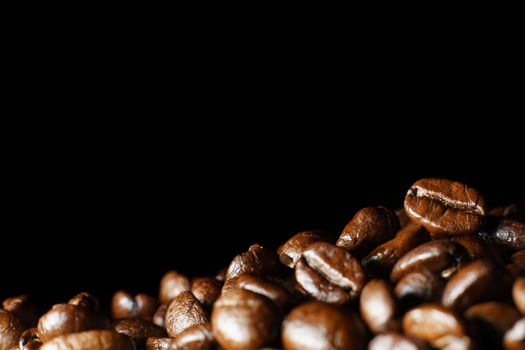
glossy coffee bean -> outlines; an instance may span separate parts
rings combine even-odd
[[[271,343],[275,339],[279,320],[278,317],[278,312],[273,302],[269,299],[261,295],[242,289],[234,289],[217,300],[213,308],[211,320],[213,331],[218,342],[225,350],[255,350]]]
[[[148,320],[152,320],[153,316],[157,309],[158,304],[155,298],[144,293],[140,293],[134,296],[127,292],[122,290],[115,293],[112,299],[111,310],[112,317],[115,319],[126,318],[142,318]]]
[[[180,294],[172,301],[167,310],[165,320],[166,329],[170,337],[174,337],[188,328],[192,326],[201,325],[208,323],[205,311],[201,304],[191,292],[187,291]]]
[[[402,323],[404,333],[418,338],[429,343],[433,347],[439,349],[472,349],[472,341],[467,335],[467,330],[464,321],[456,314],[452,311],[438,304],[425,304],[414,308],[404,315]]]
[[[116,321],[113,327],[116,332],[129,336],[138,346],[143,346],[149,337],[167,337],[166,331],[161,327],[154,324],[150,321],[144,319],[136,318],[130,318],[126,319],[121,319]]]
[[[165,327],[165,316],[169,305],[163,304],[164,305],[160,305],[153,316],[153,323],[159,326],[164,327]]]
[[[303,256],[309,267],[317,271],[331,283],[348,291],[352,298],[357,297],[363,288],[366,281],[366,275],[359,261],[345,250],[326,242],[317,242],[307,247],[303,252]]]
[[[98,298],[88,292],[82,292],[76,295],[68,301],[68,304],[73,305],[82,306],[90,309],[96,312],[100,311],[99,310],[99,302]]]
[[[484,199],[478,191],[461,183],[443,179],[434,179],[431,178],[419,180],[413,184],[406,194],[404,206],[407,214],[411,220],[423,226],[433,235],[461,235],[472,234],[478,231],[482,226],[487,210]]]
[[[41,316],[38,322],[38,337],[44,342],[46,342],[57,336],[72,333],[85,331],[95,329],[108,329],[108,323],[106,319],[91,309],[81,306],[66,304],[56,304],[48,312]]]
[[[504,338],[504,342],[503,340],[505,350],[525,350],[525,318],[523,318],[518,321],[505,333]]]
[[[220,295],[222,286],[220,282],[214,278],[210,277],[200,277],[192,280],[191,285],[191,291],[204,307],[210,307],[217,300]]]
[[[384,243],[377,247],[365,257],[363,258],[362,262],[365,269],[370,272],[378,275],[382,275],[389,272],[400,258],[407,253],[418,246],[426,242],[431,238],[423,227],[414,223],[409,223],[399,230],[399,231],[393,239]]]
[[[168,350],[211,350],[215,342],[215,338],[212,330],[210,324],[200,325],[191,327],[187,329],[172,339],[171,346]]]
[[[391,331],[395,331],[400,328],[395,319],[396,313],[396,301],[392,289],[388,283],[383,280],[376,279],[368,282],[363,289],[360,298],[360,311],[365,323],[371,331],[375,334]]]
[[[386,208],[382,207],[367,207],[357,212],[349,223],[345,227],[341,235],[337,241],[336,245],[343,248],[348,251],[357,256],[362,256],[368,253],[378,245],[394,238],[396,233],[400,227],[398,218],[393,212]]]
[[[248,251],[236,256],[229,265],[225,277],[225,281],[234,279],[245,273],[250,273],[256,275],[263,276],[271,274],[275,272],[278,266],[278,259],[275,253],[258,244],[255,244],[249,247]]]
[[[168,304],[176,297],[182,292],[190,290],[190,282],[187,277],[181,274],[176,271],[170,271],[165,274],[161,280],[160,284],[160,288],[159,299],[162,304]]]
[[[448,240],[443,239],[427,242],[415,248],[400,258],[394,266],[390,275],[391,279],[395,284],[403,275],[416,269],[424,267],[430,271],[441,274],[441,276],[446,278],[456,271],[460,263],[466,259],[466,252],[462,247]]]
[[[288,241],[278,248],[279,259],[281,263],[293,269],[297,263],[300,259],[305,248],[314,243],[320,241],[326,240],[326,234],[320,231],[303,231],[291,237]]]
[[[263,295],[271,300],[281,309],[285,308],[291,301],[291,297],[286,289],[275,283],[267,280],[262,277],[257,276],[249,274],[245,274],[238,277],[237,282],[237,288],[245,289],[252,292]]]
[[[478,233],[479,237],[491,244],[510,252],[515,252],[525,249],[525,223],[515,220],[507,218],[499,218],[493,217],[488,220],[487,224]]]
[[[300,292],[317,300],[333,304],[342,304],[349,303],[351,300],[350,294],[342,288],[336,285],[331,283],[316,271],[308,266],[304,260],[300,260],[296,265],[295,270],[295,278]]]
[[[24,331],[21,335],[19,341],[19,350],[35,350],[39,349],[42,344],[42,343],[38,336],[38,331],[36,327],[34,328],[30,328]]]
[[[7,311],[14,315],[26,328],[36,325],[37,318],[37,311],[35,306],[29,299],[27,295],[21,295],[5,299],[2,303],[2,308]]]
[[[394,293],[404,307],[411,307],[423,303],[435,302],[440,300],[445,284],[443,279],[436,273],[434,273],[425,268],[419,268],[406,274],[400,279],[395,288]]]
[[[521,313],[525,315],[525,277],[521,277],[517,279],[516,279],[513,285],[512,290],[512,295],[514,303],[514,304]]]
[[[172,338],[165,338],[151,337],[147,339],[146,344],[146,350],[168,350],[171,344],[172,340]]]
[[[450,240],[455,243],[462,246],[468,254],[469,258],[473,260],[477,259],[490,257],[491,258],[495,258],[494,254],[484,242],[484,241],[475,235],[461,235],[457,236],[453,236]]]
[[[17,345],[20,337],[23,331],[23,326],[16,316],[7,311],[0,309],[0,350],[9,350],[13,347]]]
[[[383,333],[375,336],[369,344],[368,350],[429,350],[426,344],[419,339],[396,333]]]
[[[357,316],[350,311],[335,305],[315,301],[302,304],[293,309],[286,317],[282,325],[282,343],[285,350],[364,350],[366,347],[366,332],[362,323]]]
[[[93,331],[88,331],[64,335],[56,337],[43,345],[39,350],[136,350],[132,340],[126,336],[113,331],[101,330],[91,330]]]
[[[509,289],[511,279],[503,268],[500,268],[491,261],[486,259],[480,259],[472,262],[459,269],[457,273],[449,280],[445,287],[442,298],[442,304],[447,307],[453,309],[462,310],[478,302],[503,295],[504,291]]]
[[[509,305],[497,302],[486,302],[471,306],[464,313],[465,317],[469,322],[474,323],[483,330],[497,334],[498,338],[502,337],[504,333],[508,331],[521,317],[520,313],[513,307]]]

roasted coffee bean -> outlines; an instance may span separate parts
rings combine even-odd
[[[172,301],[167,310],[165,320],[166,329],[170,337],[174,337],[189,327],[197,325],[203,325],[208,323],[205,311],[200,303],[191,292],[187,291],[180,294]]]
[[[82,292],[76,295],[68,301],[68,304],[73,305],[77,305],[85,307],[90,309],[96,312],[99,312],[99,300],[93,295],[88,292]]]
[[[159,299],[162,304],[168,304],[176,297],[182,292],[190,290],[190,283],[187,277],[181,274],[176,271],[170,271],[165,274],[161,280],[160,285],[160,292]]]
[[[44,342],[46,342],[57,336],[72,333],[95,329],[108,329],[108,324],[107,320],[93,310],[82,306],[66,304],[56,304],[48,312],[41,316],[38,322],[38,337]]]
[[[291,301],[291,297],[286,289],[277,284],[264,279],[265,278],[249,274],[245,274],[238,277],[237,282],[237,287],[248,290],[255,293],[260,294],[268,298],[274,302],[278,307],[282,309],[286,307]]]
[[[485,201],[478,191],[461,183],[442,179],[430,179],[417,180],[408,191],[405,200],[404,206],[407,214],[411,220],[424,226],[432,235],[451,235],[472,234],[478,231],[482,225],[486,211]]]
[[[350,302],[351,300],[350,294],[346,292],[343,288],[331,283],[320,274],[308,266],[304,260],[300,260],[296,265],[295,270],[295,276],[298,286],[298,291],[317,300],[333,304],[344,304]]]
[[[15,316],[26,328],[35,326],[38,318],[37,315],[37,311],[35,306],[29,299],[27,295],[21,295],[5,299],[2,303],[3,309],[9,312]]]
[[[396,333],[383,333],[385,334],[380,334],[374,337],[370,343],[369,342],[368,350],[429,350],[426,344],[419,339]]]
[[[433,348],[442,349],[472,349],[472,341],[467,335],[466,325],[462,319],[452,311],[438,304],[425,304],[414,308],[404,315],[402,323],[404,333],[418,338],[429,343]]]
[[[157,310],[153,316],[153,323],[159,326],[164,327],[165,327],[165,316],[169,305],[163,304],[164,305],[160,305]]]
[[[303,256],[305,260],[310,267],[318,272],[331,283],[337,286],[349,291],[350,296],[354,298],[358,296],[364,286],[366,279],[365,273],[359,261],[353,257],[345,250],[326,242],[317,242],[307,247],[303,252]]]
[[[300,305],[291,311],[286,317],[282,325],[282,341],[284,350],[364,350],[366,342],[366,332],[362,323],[358,317],[352,312],[335,305],[315,301],[305,303]]]
[[[19,341],[19,350],[35,350],[39,349],[42,344],[38,336],[38,331],[36,327],[34,328],[30,328],[24,331],[21,335]]]
[[[326,240],[326,234],[321,231],[303,231],[291,237],[288,241],[278,248],[278,253],[280,261],[285,265],[293,269],[297,263],[300,259],[305,248],[314,243],[320,241]]]
[[[505,251],[514,252],[525,249],[525,223],[515,220],[507,218],[500,218],[492,217],[483,228],[477,234],[484,240],[495,246],[499,247],[505,250]]]
[[[411,307],[422,303],[435,302],[440,300],[445,284],[442,278],[436,273],[434,273],[423,267],[406,274],[400,279],[395,288],[394,293],[404,307]]]
[[[131,294],[122,290],[115,293],[112,299],[111,310],[112,316],[114,319],[125,318],[142,318],[148,320],[152,320],[153,316],[157,309],[158,304],[155,298],[144,293],[140,293],[133,297]]]
[[[398,260],[404,255],[416,247],[426,242],[431,238],[423,227],[414,223],[409,223],[399,230],[399,231],[393,239],[377,247],[362,260],[363,266],[368,272],[378,275],[383,275],[390,272],[390,271]]]
[[[23,331],[23,326],[16,316],[7,311],[0,309],[0,350],[9,350],[13,347],[17,345],[21,334]]]
[[[217,273],[215,277],[219,282],[224,282],[226,274],[227,268],[221,268]]]
[[[278,265],[277,257],[275,253],[258,244],[251,245],[247,252],[237,255],[230,264],[225,275],[225,281],[234,279],[245,273],[250,273],[256,275],[263,276],[274,273]]]
[[[337,241],[336,245],[343,248],[357,256],[362,256],[368,253],[378,245],[394,238],[395,234],[400,229],[399,221],[396,215],[388,209],[383,207],[369,207],[359,210],[349,223],[345,227],[341,235]]]
[[[514,324],[512,328],[507,331],[504,336],[504,344],[505,350],[525,350],[525,318],[521,319]]]
[[[127,319],[121,319],[116,321],[113,327],[116,332],[127,335],[139,346],[143,346],[149,337],[167,337],[166,331],[161,327],[154,324],[150,321],[138,318],[129,318]]]
[[[404,227],[406,225],[411,222],[410,219],[406,213],[404,207],[403,208],[399,208],[394,211],[394,212],[398,218],[400,225],[400,227]]]
[[[416,269],[423,267],[433,272],[441,274],[441,276],[446,278],[453,274],[458,268],[460,263],[466,259],[467,255],[464,249],[459,245],[444,239],[427,242],[415,248],[400,258],[394,266],[390,275],[391,279],[395,284],[403,275]]]
[[[168,350],[210,350],[215,343],[215,338],[212,330],[210,324],[202,325],[193,326],[187,329],[172,339],[171,346]]]
[[[520,313],[513,307],[509,305],[497,302],[486,302],[471,306],[466,310],[464,315],[469,322],[474,322],[484,330],[487,331],[496,333],[499,338],[515,324],[521,317]]]
[[[191,291],[195,297],[199,300],[204,307],[210,307],[217,300],[220,295],[222,286],[221,287],[221,283],[214,278],[208,277],[202,277],[193,279],[191,285]]]
[[[39,350],[135,350],[135,346],[130,338],[122,334],[113,331],[101,330],[93,330],[59,336],[44,344]]]
[[[172,338],[163,338],[151,337],[147,339],[146,344],[146,350],[168,350],[171,344],[172,340]]]
[[[489,257],[495,259],[496,255],[489,249],[481,239],[474,235],[461,235],[457,236],[453,236],[450,240],[455,243],[460,245],[464,248],[468,255],[470,259],[474,260],[477,259]]]
[[[511,283],[511,278],[503,268],[500,268],[491,261],[486,259],[481,259],[472,262],[461,268],[447,283],[444,290],[442,300],[442,304],[447,307],[453,309],[462,310],[478,302],[501,296],[508,290]]]
[[[399,324],[395,321],[396,311],[396,301],[390,285],[384,280],[375,279],[368,282],[363,289],[360,298],[360,311],[364,321],[370,330],[376,334],[391,331],[399,330]]]
[[[522,277],[517,279],[514,283],[512,290],[512,295],[514,303],[517,308],[521,313],[525,315],[525,277]]]
[[[224,349],[231,350],[247,350],[258,349],[263,346],[268,345],[276,338],[276,334],[278,327],[278,312],[273,302],[269,299],[261,295],[242,289],[235,289],[230,292],[220,297],[215,304],[212,313],[211,322],[214,334],[218,342]]]

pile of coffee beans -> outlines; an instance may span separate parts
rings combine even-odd
[[[340,234],[332,236],[327,232],[309,231],[297,233],[275,250],[255,244],[235,257],[228,266],[218,270],[217,276],[189,278],[177,271],[168,271],[160,282],[159,297],[118,290],[112,298],[110,315],[100,311],[99,300],[85,291],[39,315],[28,296],[17,296],[4,300],[0,312],[0,350],[102,350],[106,349],[123,350],[137,349],[160,350],[268,350],[272,349],[297,350],[430,350],[525,349],[525,225],[522,212],[514,205],[489,209],[480,192],[464,184],[442,179],[421,179],[408,188],[403,207],[394,211],[381,206],[364,208],[356,213]]]

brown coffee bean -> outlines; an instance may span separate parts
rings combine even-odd
[[[116,332],[126,335],[133,339],[133,340],[137,346],[143,346],[149,337],[166,337],[167,335],[165,330],[161,327],[154,324],[150,321],[138,318],[130,318],[126,319],[121,319],[116,321],[113,327]]]
[[[370,343],[369,342],[368,350],[429,350],[426,344],[419,339],[395,333],[383,333],[385,334],[380,334],[374,337]]]
[[[326,242],[317,242],[307,247],[303,252],[303,256],[305,260],[310,267],[318,272],[331,283],[349,291],[351,297],[354,298],[358,296],[364,286],[366,279],[365,273],[359,261],[353,257],[343,249]]]
[[[169,305],[163,304],[164,305],[160,305],[157,310],[153,316],[153,323],[159,326],[164,327],[165,327],[165,316]]]
[[[487,302],[470,306],[465,312],[465,318],[470,322],[474,322],[481,328],[497,334],[499,340],[503,334],[511,328],[521,317],[520,313],[513,307],[509,305],[497,302]]]
[[[43,345],[39,350],[135,350],[135,346],[130,338],[122,334],[113,331],[101,330],[92,330],[83,332],[76,333],[58,336]]]
[[[525,315],[525,277],[521,277],[521,278],[516,279],[513,285],[512,290],[512,295],[514,303],[517,308],[521,313]]]
[[[442,349],[470,349],[472,346],[472,341],[467,335],[466,326],[463,320],[452,311],[438,304],[426,304],[415,307],[404,315],[402,323],[404,333],[418,338],[429,343],[433,348]]]
[[[19,296],[11,297],[4,300],[2,304],[3,309],[9,312],[15,316],[26,328],[36,326],[37,316],[37,311],[35,306],[29,299],[27,295],[21,295]]]
[[[424,226],[432,235],[451,235],[472,234],[478,231],[483,223],[483,218],[487,210],[485,204],[483,197],[476,190],[461,183],[443,179],[430,179],[421,179],[414,183],[407,193],[404,205],[407,214],[411,220]]]
[[[507,331],[504,336],[504,346],[505,350],[525,350],[525,318],[521,319],[514,324],[512,328]]]
[[[202,277],[193,279],[191,285],[191,291],[196,298],[200,301],[203,306],[209,308],[217,300],[220,295],[222,286],[221,287],[221,283],[214,278],[208,277]]]
[[[234,279],[245,273],[250,273],[256,275],[263,276],[274,273],[278,265],[277,255],[271,251],[258,244],[254,244],[245,252],[235,257],[230,264],[225,275],[225,281]]]
[[[166,273],[161,280],[160,284],[160,288],[159,299],[162,304],[170,304],[170,302],[182,292],[190,290],[190,283],[187,277],[173,270]]]
[[[35,350],[39,349],[42,344],[38,336],[38,331],[36,327],[32,328],[30,328],[24,331],[21,335],[19,341],[19,350]]]
[[[38,337],[44,342],[46,342],[57,336],[72,333],[95,329],[108,329],[108,323],[106,319],[91,309],[81,306],[66,304],[56,304],[48,312],[41,316],[38,322]]]
[[[204,325],[199,325],[191,327],[187,329],[172,339],[171,346],[168,350],[210,350],[215,343],[215,338],[212,330],[210,324]]]
[[[396,215],[388,209],[383,207],[369,207],[359,210],[349,223],[345,227],[341,235],[337,241],[336,245],[343,248],[357,256],[362,256],[368,253],[378,245],[394,238],[395,234],[400,229],[399,221]]]
[[[398,208],[394,210],[394,212],[398,218],[400,225],[401,228],[411,222],[410,219],[406,213],[404,207],[402,208]]]
[[[280,261],[285,265],[293,269],[297,263],[300,259],[305,248],[314,243],[320,241],[326,240],[326,234],[321,231],[303,231],[291,237],[288,241],[278,248],[278,253]]]
[[[361,321],[354,313],[335,305],[315,301],[302,304],[291,311],[286,317],[282,325],[282,343],[285,350],[364,350],[366,342],[366,332]]]
[[[275,283],[269,281],[261,277],[250,274],[245,274],[238,277],[237,282],[237,287],[259,294],[263,295],[271,300],[281,309],[285,308],[291,301],[291,297],[286,289]]]
[[[350,302],[351,299],[350,294],[346,292],[343,288],[331,283],[320,274],[308,266],[304,260],[300,260],[296,265],[295,270],[295,276],[298,286],[298,291],[317,300],[333,304],[344,304]]]
[[[112,317],[115,319],[126,318],[142,318],[148,320],[152,320],[153,316],[157,309],[158,304],[155,298],[143,293],[139,293],[134,297],[128,292],[122,290],[115,293],[112,299],[111,310]]]
[[[172,340],[172,338],[163,338],[151,337],[147,339],[146,344],[146,350],[168,350],[171,344]]]
[[[393,239],[377,247],[362,260],[363,266],[367,271],[377,275],[383,275],[389,272],[400,258],[407,253],[418,246],[426,242],[431,238],[423,227],[414,223],[409,223],[399,230],[399,231]]]
[[[395,321],[396,311],[396,301],[391,288],[389,284],[383,280],[376,279],[368,282],[363,289],[360,298],[360,311],[364,321],[370,330],[375,334],[391,331],[399,330],[399,324]]]
[[[442,298],[442,303],[445,307],[462,310],[478,302],[502,295],[504,291],[508,290],[511,282],[511,278],[503,268],[500,268],[491,261],[486,259],[480,259],[472,262],[459,269],[457,273],[451,277],[445,287]]]
[[[96,312],[100,311],[99,310],[99,300],[93,295],[88,292],[82,292],[76,295],[68,301],[68,304],[73,305],[79,305],[90,309]]]
[[[21,334],[23,331],[23,326],[16,316],[7,311],[0,309],[0,350],[9,350],[13,347],[17,345]]]
[[[459,236],[453,236],[450,240],[455,243],[460,245],[464,248],[471,260],[489,257],[495,260],[496,256],[495,253],[488,248],[481,239],[474,235],[461,235]]]
[[[278,323],[278,313],[274,304],[271,300],[261,295],[242,289],[235,289],[230,292],[220,297],[215,304],[212,313],[211,322],[214,334],[219,344],[224,348],[230,350],[247,350],[258,349],[270,343],[275,339]]]
[[[456,271],[462,261],[466,259],[466,252],[462,247],[448,240],[436,240],[425,243],[415,248],[400,258],[394,266],[390,275],[391,279],[395,284],[403,275],[418,268],[424,267],[432,272],[441,274],[442,277],[449,277],[452,273]]]
[[[170,337],[174,337],[189,327],[197,325],[203,325],[208,322],[205,311],[200,303],[191,292],[187,291],[180,294],[172,301],[167,310],[165,320],[166,329]]]
[[[221,268],[217,273],[215,277],[219,282],[224,282],[227,269],[228,268]]]
[[[525,223],[515,220],[507,218],[498,218],[492,217],[483,228],[478,233],[479,237],[493,245],[501,248],[506,251],[515,252],[525,249]]]
[[[400,279],[395,288],[394,293],[404,307],[412,307],[421,303],[435,302],[440,300],[445,284],[442,278],[436,273],[434,273],[423,267],[406,274]]]

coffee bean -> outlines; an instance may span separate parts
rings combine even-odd
[[[337,241],[336,245],[343,248],[357,256],[362,256],[368,253],[379,244],[383,243],[394,238],[395,234],[400,229],[399,221],[396,215],[388,209],[383,207],[368,207],[358,211],[349,223],[345,227],[341,235]]]
[[[470,306],[465,312],[465,317],[468,321],[477,323],[477,325],[482,327],[485,330],[496,333],[499,338],[515,324],[521,317],[520,313],[513,307],[509,305],[497,302],[487,302]]]
[[[263,346],[268,345],[275,339],[278,325],[278,312],[273,302],[269,299],[261,295],[242,289],[235,289],[230,292],[220,297],[215,304],[212,313],[211,322],[214,334],[218,342],[224,349],[231,350],[247,350],[258,349]]]
[[[512,295],[514,303],[518,309],[522,314],[525,314],[525,277],[522,277],[517,279],[514,283],[512,290]]]
[[[504,346],[505,350],[525,350],[525,318],[522,318],[514,324],[512,328],[507,331],[504,336]]]
[[[199,325],[188,328],[172,339],[171,346],[168,350],[210,350],[215,343],[215,338],[212,330],[210,324],[204,325]]]
[[[335,305],[315,301],[302,304],[292,310],[286,317],[282,325],[282,342],[285,350],[364,350],[366,347],[366,332],[362,323],[357,316],[352,312]]]
[[[41,316],[38,322],[38,335],[41,340],[46,342],[57,336],[72,333],[95,329],[107,329],[109,325],[106,319],[91,309],[81,306],[66,304],[56,304],[48,312]]]
[[[101,330],[92,330],[83,332],[76,333],[58,336],[43,345],[39,350],[135,350],[135,346],[130,338],[122,334],[113,331]]]
[[[172,301],[167,310],[165,320],[166,329],[170,337],[174,337],[189,327],[197,325],[203,325],[208,323],[205,311],[200,303],[191,292],[187,291],[180,294]]]
[[[507,218],[496,218],[494,217],[489,219],[488,223],[477,233],[481,238],[491,244],[510,252],[515,252],[525,249],[525,223]]]
[[[19,350],[35,350],[39,349],[42,344],[38,336],[38,331],[36,327],[32,328],[30,328],[24,331],[21,335],[19,341]]]
[[[399,221],[400,225],[401,228],[411,222],[410,219],[406,213],[404,207],[402,208],[398,208],[394,210],[394,212],[396,215]]]
[[[385,334],[380,334],[374,337],[370,343],[369,342],[368,350],[429,350],[426,344],[419,339],[403,335],[396,333],[383,333]]]
[[[443,292],[442,303],[446,307],[454,309],[462,310],[478,302],[503,295],[504,291],[508,290],[511,282],[511,278],[503,268],[500,268],[491,261],[486,259],[481,259],[472,262],[461,268],[448,282]]]
[[[227,269],[228,268],[221,268],[217,273],[215,277],[219,282],[224,282]]]
[[[395,288],[394,292],[403,307],[412,307],[422,303],[435,302],[440,300],[445,284],[442,278],[436,273],[434,273],[423,267],[422,267],[405,274],[401,279],[400,279]]]
[[[133,297],[131,294],[122,290],[115,293],[112,299],[111,310],[112,316],[114,319],[125,318],[142,318],[148,320],[152,320],[153,316],[157,309],[158,304],[155,298],[146,294],[140,293]]]
[[[331,283],[320,274],[308,266],[304,260],[300,260],[296,265],[295,270],[295,276],[300,292],[317,300],[335,304],[344,304],[350,302],[351,298],[349,293],[348,293],[342,288],[332,283]]]
[[[23,326],[16,316],[7,311],[0,309],[0,350],[9,350],[18,344],[19,338],[23,330]]]
[[[192,280],[191,287],[191,291],[204,307],[209,308],[217,299],[220,295],[222,286],[221,287],[221,283],[214,278],[208,277],[200,277]]]
[[[441,274],[442,277],[448,277],[454,273],[458,268],[460,263],[466,259],[467,255],[464,249],[460,246],[448,240],[436,240],[425,243],[415,248],[400,258],[394,266],[390,276],[392,281],[396,282],[405,274],[418,268],[424,267],[433,272]]]
[[[360,311],[364,321],[370,330],[376,334],[391,331],[395,331],[400,328],[395,319],[396,313],[396,301],[391,288],[389,284],[383,280],[376,279],[368,282],[363,289],[360,298]]]
[[[474,260],[477,259],[489,257],[492,259],[496,259],[496,254],[488,248],[481,239],[474,235],[460,235],[458,236],[454,236],[449,240],[463,247],[467,253],[470,259]]]
[[[21,295],[5,299],[2,303],[3,309],[9,312],[15,316],[26,328],[33,327],[38,319],[37,315],[37,311],[35,306],[29,299],[27,295]]]
[[[159,326],[164,327],[165,327],[165,316],[169,305],[163,304],[164,305],[160,305],[157,310],[153,316],[153,323]]]
[[[165,330],[161,327],[156,325],[150,321],[138,318],[129,318],[127,319],[121,319],[116,321],[113,327],[116,332],[129,336],[139,347],[144,345],[148,337],[166,337],[167,335]]]
[[[280,309],[284,309],[291,301],[291,297],[286,289],[275,283],[269,281],[261,277],[250,274],[245,274],[238,277],[237,282],[237,287],[259,294],[263,295],[273,301]]]
[[[190,283],[187,277],[181,274],[176,271],[170,271],[165,274],[161,280],[160,285],[160,292],[159,299],[162,304],[168,304],[176,297],[182,292],[190,290]]]
[[[278,263],[277,257],[275,253],[258,244],[255,244],[249,247],[248,251],[237,256],[233,259],[228,268],[225,277],[225,281],[234,279],[245,273],[250,273],[256,275],[263,276],[274,273],[277,269]]]
[[[442,179],[430,179],[417,180],[408,191],[405,200],[404,206],[407,214],[411,220],[424,226],[432,235],[451,235],[472,234],[478,231],[483,223],[484,216],[487,210],[484,199],[478,191],[461,183]]]
[[[168,350],[171,344],[172,340],[171,338],[163,338],[151,337],[147,339],[146,344],[146,350]]]
[[[281,263],[293,269],[297,263],[300,259],[305,248],[314,243],[320,241],[326,240],[326,234],[321,231],[303,231],[291,237],[288,241],[278,248],[278,253]]]
[[[393,239],[380,245],[371,252],[362,260],[363,266],[368,272],[378,275],[383,275],[390,272],[390,271],[399,259],[401,257],[413,249],[431,239],[425,229],[420,225],[413,223],[409,223],[399,230],[399,231]]]

